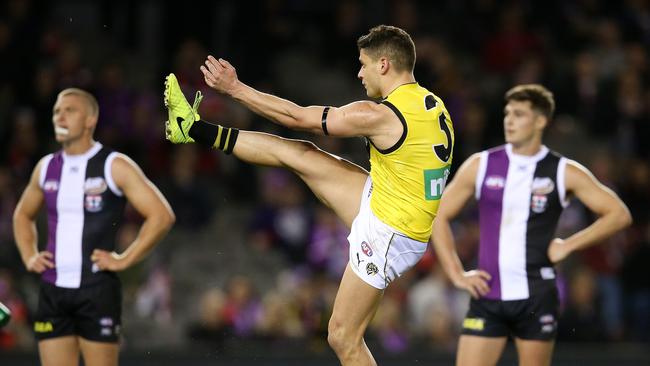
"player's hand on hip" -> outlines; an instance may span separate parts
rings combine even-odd
[[[95,249],[91,255],[92,262],[96,265],[99,270],[106,271],[112,271],[114,272],[123,270],[127,267],[120,255],[115,252],[111,252],[99,249]]]
[[[33,255],[27,262],[26,267],[28,271],[37,273],[41,273],[48,269],[55,268],[53,260],[54,256],[51,252],[46,251],[42,251]]]
[[[473,298],[477,299],[483,296],[489,292],[490,288],[488,282],[491,278],[490,274],[482,270],[472,270],[464,273],[463,276],[456,281],[455,286],[460,289],[468,291]]]
[[[204,64],[200,68],[204,75],[204,79],[207,85],[220,93],[229,94],[233,91],[238,81],[236,70],[229,62],[223,59],[217,59],[210,55],[209,55]]]
[[[547,251],[547,254],[551,262],[554,264],[559,262],[566,258],[571,252],[571,248],[564,240],[559,238],[556,238],[551,241]]]

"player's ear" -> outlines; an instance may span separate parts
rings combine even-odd
[[[98,119],[98,117],[99,116],[90,114],[86,117],[85,126],[86,128],[90,128],[93,129],[96,127]]]
[[[390,68],[390,63],[387,57],[380,57],[379,59],[378,66],[380,74],[381,74],[383,75],[387,73]]]
[[[548,123],[548,118],[544,115],[540,113],[536,116],[535,120],[535,124],[537,128],[541,130],[545,129]]]

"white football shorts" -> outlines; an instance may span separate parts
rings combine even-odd
[[[415,240],[394,229],[375,216],[370,207],[370,199],[372,192],[372,181],[368,176],[363,192],[359,212],[352,224],[351,231],[348,237],[349,245],[349,262],[352,269],[363,281],[376,288],[382,290],[386,288],[390,282],[399,277],[416,264],[427,250],[428,243]]]

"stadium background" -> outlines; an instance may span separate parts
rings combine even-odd
[[[650,1],[519,1],[473,0],[443,1],[302,1],[294,0],[185,2],[157,1],[68,1],[2,0],[0,7],[0,298],[15,314],[10,326],[0,331],[0,365],[36,364],[37,356],[29,320],[36,303],[37,278],[24,270],[13,241],[11,222],[13,209],[38,158],[56,149],[51,126],[51,109],[58,91],[73,85],[94,92],[101,107],[96,139],[131,156],[166,195],[178,216],[175,228],[146,261],[122,274],[125,294],[122,365],[333,364],[335,359],[326,342],[326,326],[337,284],[347,257],[346,229],[292,176],[280,170],[250,167],[231,157],[190,146],[172,146],[164,140],[163,76],[175,71],[189,99],[199,88],[206,95],[201,111],[203,118],[233,126],[310,139],[326,150],[367,166],[363,143],[358,139],[341,140],[298,134],[265,121],[205,87],[199,67],[208,53],[231,60],[243,82],[302,104],[342,104],[366,97],[356,77],[358,69],[356,39],[373,25],[384,23],[403,27],[413,35],[417,48],[416,79],[445,100],[456,128],[455,168],[473,152],[502,143],[502,93],[516,83],[540,82],[556,93],[557,114],[546,135],[546,145],[587,165],[599,179],[618,193],[632,210],[634,226],[597,247],[572,256],[559,267],[563,311],[554,365],[619,365],[650,364],[650,227],[648,223],[650,200],[650,64]],[[416,268],[390,287],[368,333],[368,342],[386,364],[451,364],[460,324],[469,299],[447,282],[431,251]],[[474,266],[478,231],[475,210],[467,209],[454,226],[460,256],[467,267]],[[580,204],[572,204],[560,220],[559,235],[568,235],[594,220]],[[119,238],[120,248],[129,243],[138,227],[138,217],[128,210]],[[502,364],[512,364],[516,358],[510,348]],[[39,220],[40,234],[45,230],[43,218]]]

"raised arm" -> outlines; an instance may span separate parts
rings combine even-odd
[[[295,130],[302,130],[317,134],[324,134],[326,129],[328,135],[344,137],[363,136],[370,137],[375,143],[384,135],[390,134],[392,130],[397,130],[397,137],[401,132],[401,125],[394,113],[384,106],[370,101],[359,101],[340,107],[311,106],[305,107],[300,106],[288,100],[269,94],[261,92],[245,84],[238,79],[235,68],[228,61],[208,56],[205,65],[201,66],[206,84],[217,91],[230,96],[254,112],[276,123]],[[325,119],[325,129],[322,125]]]
[[[437,215],[433,223],[432,235],[431,239],[437,255],[444,270],[456,287],[467,290],[475,299],[489,292],[489,287],[486,281],[491,278],[487,272],[480,270],[465,271],[459,258],[455,246],[455,242],[451,228],[450,221],[455,218],[475,192],[475,182],[480,160],[480,154],[474,154],[462,164],[454,178],[444,190]]]
[[[91,260],[96,263],[101,270],[120,271],[129,267],[143,259],[164,236],[168,232],[175,221],[175,217],[170,206],[164,197],[154,185],[147,178],[135,162],[123,154],[112,161],[112,173],[115,183],[124,194],[129,202],[143,217],[144,221],[136,238],[122,254],[95,249],[91,256]]]
[[[21,197],[15,209],[13,217],[13,228],[15,241],[23,262],[27,270],[31,272],[40,273],[49,268],[54,268],[53,257],[53,253],[46,251],[39,252],[37,245],[38,241],[35,221],[39,211],[43,205],[44,201],[44,195],[39,183],[40,172],[44,160],[42,159],[33,170],[30,180]]]
[[[571,253],[599,243],[610,236],[628,226],[632,223],[632,217],[627,207],[614,192],[599,182],[588,169],[574,161],[569,161],[566,166],[565,182],[567,192],[574,195],[589,209],[598,216],[597,220],[589,226],[565,239],[555,238],[549,246],[548,253],[550,260],[554,263],[561,261]]]

